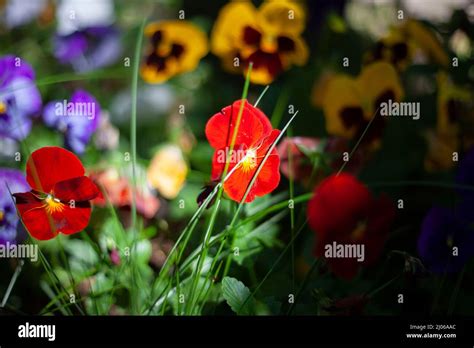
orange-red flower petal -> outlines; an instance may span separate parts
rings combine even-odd
[[[239,111],[242,101],[238,100],[231,105],[224,108],[218,113],[211,117],[206,125],[205,132],[207,138],[211,146],[216,149],[220,149],[230,145],[238,118]],[[268,135],[272,129],[271,123],[262,111],[250,104],[245,100],[235,144],[244,144],[248,146],[256,142],[264,136]]]
[[[32,237],[41,240],[46,240],[56,237],[59,233],[70,234],[79,232],[87,226],[91,215],[91,205],[89,201],[100,195],[98,188],[89,178],[84,176],[84,169],[79,159],[73,153],[58,147],[46,147],[33,152],[27,162],[27,180],[34,190],[24,193],[15,193],[16,206],[26,228]]]
[[[35,190],[47,193],[51,191],[56,183],[67,180],[83,176],[85,172],[84,167],[76,155],[69,151],[58,147],[43,147],[33,152],[27,162],[26,171],[28,184]]]

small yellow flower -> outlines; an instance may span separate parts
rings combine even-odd
[[[442,66],[446,66],[449,62],[449,58],[435,34],[435,33],[420,22],[412,19],[404,21],[402,25],[396,27],[392,27],[387,35],[378,41],[372,51],[366,55],[365,60],[369,63],[376,61],[384,61],[389,62],[400,70],[404,70],[420,52],[436,63]]]
[[[213,29],[211,37],[211,51],[220,58],[225,69],[231,72],[246,74],[249,64],[253,64],[252,72],[250,78],[251,82],[257,84],[267,84],[273,81],[276,76],[293,65],[304,65],[308,58],[308,48],[301,35],[305,27],[306,18],[302,7],[297,1],[281,0],[265,1],[258,9],[249,1],[232,1],[222,8]]]
[[[199,63],[200,59],[208,53],[208,41],[204,32],[194,25],[188,22],[181,20],[163,21],[149,24],[145,29],[144,33],[149,41],[149,45],[147,49],[146,57],[140,69],[140,74],[145,81],[151,83],[162,83],[176,75],[194,70]]]
[[[377,62],[365,67],[359,76],[355,78],[344,74],[337,74],[330,77],[326,84],[327,88],[323,96],[322,105],[326,122],[327,133],[348,139],[359,138],[373,117],[374,119],[363,140],[368,143],[378,146],[386,120],[379,115],[381,103],[391,100],[395,102],[400,101],[403,95],[403,90],[396,71],[392,65],[384,62]]]
[[[172,144],[167,144],[160,148],[153,158],[147,172],[147,176],[148,180],[153,187],[157,189],[162,196],[168,199],[172,199],[176,197],[184,185],[186,177],[188,172],[188,168],[183,156],[181,149],[177,146]]]

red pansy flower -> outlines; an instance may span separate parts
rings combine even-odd
[[[31,192],[15,193],[16,205],[22,220],[31,236],[39,240],[45,240],[52,239],[60,233],[71,234],[79,232],[87,226],[91,215],[91,205],[89,201],[95,198],[100,194],[98,188],[88,177],[84,176],[85,170],[79,159],[73,153],[58,147],[44,147],[32,153],[27,162],[26,168],[27,182],[32,188]]]
[[[224,184],[224,191],[232,200],[240,202],[243,197],[252,178],[267,152],[280,133],[280,131],[272,128],[271,124],[265,114],[245,101],[243,111],[234,146],[234,151],[230,155],[230,147],[241,104],[240,100],[226,107],[209,119],[205,130],[206,136],[211,146],[215,149],[212,167],[212,180],[220,180],[224,170],[226,161],[229,156],[229,165],[227,174],[231,173]],[[280,179],[279,168],[280,160],[275,147],[264,164],[246,198],[245,202],[252,202],[256,196],[262,196],[271,192],[278,186]]]
[[[353,176],[343,173],[339,175],[333,175],[327,178],[316,187],[314,194],[308,205],[307,213],[310,227],[315,231],[317,238],[315,253],[317,257],[325,257],[328,265],[337,276],[347,279],[353,278],[357,273],[360,265],[368,265],[376,261],[382,250],[392,222],[395,216],[395,208],[391,201],[385,196],[378,198],[373,197],[367,187],[361,183]],[[364,259],[360,263],[356,257],[333,257],[326,257],[326,251],[335,244],[340,245],[356,244],[364,245]]]

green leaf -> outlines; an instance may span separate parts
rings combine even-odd
[[[230,277],[225,277],[222,281],[222,289],[223,297],[234,312],[240,315],[252,315],[253,313],[254,303],[253,298],[248,299],[251,294],[249,289],[240,281],[234,278]]]

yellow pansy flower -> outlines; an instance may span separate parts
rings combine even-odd
[[[403,90],[396,71],[393,66],[385,62],[377,62],[363,68],[362,72],[356,78],[343,74],[333,75],[326,84],[327,88],[323,96],[322,105],[326,122],[327,133],[348,139],[359,138],[371,120],[375,118],[363,139],[365,143],[376,145],[379,143],[386,120],[380,116],[380,104],[389,100],[396,102],[400,101],[403,96]]]
[[[437,118],[436,129],[432,129],[428,131],[425,137],[428,145],[428,151],[425,161],[425,169],[428,171],[448,170],[454,167],[453,153],[467,149],[474,144],[474,108],[472,94],[467,88],[460,87],[453,84],[445,72],[440,72],[437,76],[438,91],[437,100]]]
[[[368,63],[381,60],[389,62],[401,70],[405,69],[413,60],[420,51],[434,62],[442,66],[446,66],[449,62],[449,58],[444,49],[440,41],[436,36],[434,32],[420,22],[412,19],[408,19],[399,26],[391,28],[386,36],[378,41],[372,51],[366,55],[365,60]]]
[[[162,21],[149,24],[145,29],[144,33],[149,42],[146,53],[146,57],[140,69],[140,74],[145,81],[151,83],[162,83],[176,75],[194,70],[199,63],[200,59],[208,53],[208,41],[205,33],[196,26],[188,22],[181,20],[172,20],[170,21]]]
[[[220,58],[225,69],[231,72],[247,74],[246,73],[251,62],[253,65],[250,80],[256,84],[267,84],[271,82],[283,71],[294,65],[304,65],[308,58],[308,48],[301,35],[305,27],[306,17],[302,7],[297,1],[283,0],[264,1],[258,9],[249,1],[232,1],[222,8],[214,26],[211,37],[211,51]]]

